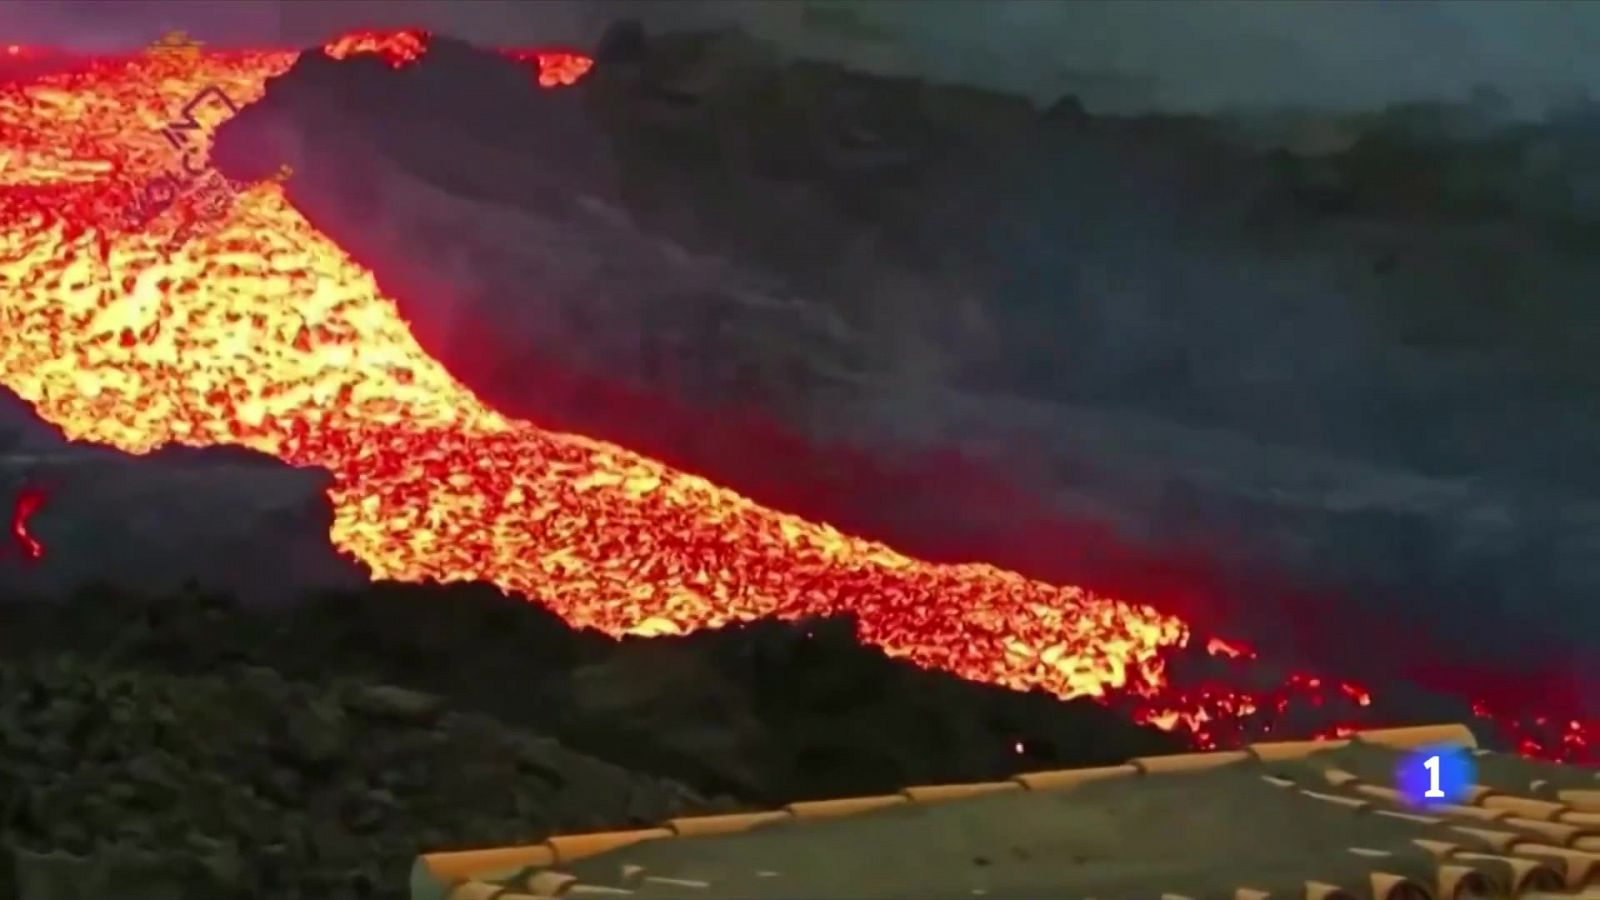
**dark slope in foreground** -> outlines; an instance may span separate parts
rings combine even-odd
[[[553,831],[649,822],[688,811],[723,808],[670,781],[621,769],[481,715],[448,711],[430,696],[349,679],[312,683],[289,680],[272,669],[235,665],[186,676],[113,666],[81,656],[0,663],[0,809],[0,896],[37,900],[113,897],[117,900],[332,900],[403,897],[408,859],[418,851],[470,842],[513,842]]]
[[[426,587],[380,584],[286,606],[244,608],[196,593],[149,598],[96,589],[67,602],[0,603],[0,895],[8,865],[29,899],[62,897],[50,883],[105,884],[126,900],[175,884],[182,891],[148,896],[318,898],[400,897],[406,868],[417,852],[537,841],[548,834],[652,824],[674,815],[778,804],[792,800],[891,791],[909,784],[992,779],[1029,769],[1098,764],[1179,747],[1172,736],[1131,725],[1098,705],[1006,691],[915,668],[859,646],[844,622],[760,623],[681,638],[618,641],[572,630],[538,607],[480,586]]]
[[[234,665],[266,666],[290,678],[325,683],[344,677],[376,680],[439,694],[452,709],[481,712],[513,726],[533,728],[602,758],[711,791],[769,804],[816,796],[892,789],[901,784],[994,777],[1057,764],[1089,765],[1179,745],[1175,737],[1129,724],[1116,713],[1087,700],[1063,703],[1043,693],[1021,694],[918,668],[859,645],[847,620],[764,621],[677,637],[614,641],[594,632],[576,632],[541,608],[482,586],[420,586],[380,583],[359,591],[326,595],[279,609],[244,608],[198,593],[143,598],[107,589],[87,591],[70,602],[0,605],[0,647],[11,659],[74,652],[114,665],[196,676]]]

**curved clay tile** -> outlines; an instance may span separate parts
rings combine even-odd
[[[1513,870],[1520,877],[1516,884],[1516,897],[1532,892],[1558,892],[1563,890],[1563,878],[1557,871],[1547,864],[1533,860],[1512,857]]]
[[[1098,781],[1116,778],[1134,777],[1140,774],[1140,770],[1131,765],[1114,766],[1065,770],[1057,770],[1023,774],[1015,776],[1013,780],[1021,784],[1027,789],[1045,791],[1071,788]]]
[[[1249,745],[1245,750],[1251,755],[1264,762],[1278,762],[1298,760],[1317,752],[1327,750],[1340,749],[1349,745],[1349,740],[1300,741],[1261,742]]]
[[[743,832],[759,826],[794,819],[789,812],[780,810],[767,812],[675,818],[664,825],[680,837],[703,837]]]
[[[1322,882],[1308,881],[1304,883],[1304,900],[1355,900],[1354,896],[1338,886]]]
[[[1535,859],[1497,854],[1459,853],[1456,858],[1479,869],[1494,883],[1505,886],[1512,897],[1517,898],[1534,891],[1547,892],[1560,890],[1563,882],[1562,876],[1550,865]]]
[[[1426,850],[1437,860],[1446,860],[1462,849],[1459,844],[1443,842],[1429,839],[1413,839],[1412,844]]]
[[[1250,754],[1244,751],[1215,751],[1199,753],[1177,754],[1130,759],[1129,764],[1147,775],[1189,773],[1208,770],[1245,761],[1251,758]]]
[[[1600,884],[1600,855],[1570,848],[1536,844],[1522,844],[1517,847],[1518,855],[1541,860],[1559,869],[1568,888],[1578,889]]]
[[[1564,803],[1554,802],[1504,794],[1493,794],[1484,798],[1479,804],[1487,809],[1506,811],[1512,815],[1527,819],[1553,819],[1568,808]]]
[[[555,853],[547,843],[514,847],[426,854],[420,857],[421,864],[433,875],[443,881],[450,882],[467,879],[480,872],[513,870],[529,867],[542,867],[555,865]]]
[[[1234,894],[1234,900],[1271,900],[1271,896],[1268,892],[1250,888],[1237,888]]]
[[[1463,826],[1451,826],[1451,831],[1475,838],[1491,849],[1502,853],[1510,851],[1517,842],[1526,839],[1521,835],[1515,832]]]
[[[1600,813],[1600,789],[1592,790],[1570,789],[1558,791],[1557,796],[1560,801],[1579,811]]]
[[[1468,897],[1480,897],[1487,896],[1491,889],[1489,879],[1481,872],[1467,865],[1453,864],[1439,865],[1437,872],[1436,891],[1440,900],[1463,900]]]
[[[830,800],[799,802],[790,804],[784,809],[799,819],[831,818],[858,814],[909,803],[908,799],[903,795],[895,794]]]
[[[1546,839],[1548,843],[1566,846],[1571,845],[1584,830],[1578,826],[1556,822],[1514,817],[1508,817],[1504,823],[1526,831],[1532,832]]]
[[[554,851],[556,865],[566,865],[574,861],[608,852],[626,846],[648,840],[655,840],[674,837],[674,832],[666,827],[640,830],[605,832],[551,837],[547,842]]]
[[[1436,804],[1428,807],[1431,812],[1459,819],[1469,819],[1482,822],[1494,822],[1506,819],[1511,815],[1505,810],[1486,809],[1479,806],[1468,806],[1449,804]]]
[[[917,803],[942,802],[1007,791],[1023,790],[1023,786],[1014,780],[1003,782],[986,782],[967,784],[916,786],[906,788],[902,792],[908,800]]]
[[[1433,892],[1420,883],[1401,875],[1374,870],[1369,877],[1373,900],[1434,900]]]
[[[1434,744],[1454,744],[1470,748],[1477,748],[1477,741],[1470,729],[1460,723],[1446,725],[1422,726],[1369,730],[1357,733],[1354,738],[1356,742],[1398,749],[1411,749]]]
[[[1600,812],[1582,812],[1569,810],[1557,816],[1558,821],[1579,826],[1585,829],[1593,829],[1600,830]]]
[[[575,884],[579,880],[574,876],[569,874],[546,870],[534,874],[523,881],[520,887],[528,893],[538,896],[551,897],[557,896]]]
[[[456,886],[448,895],[448,900],[494,900],[505,893],[505,886],[477,881],[468,881]]]

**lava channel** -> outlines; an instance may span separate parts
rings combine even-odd
[[[1143,721],[1189,732],[1199,746],[1266,732],[1291,704],[1348,710],[1353,725],[1370,699],[1360,686],[1297,675],[1267,692],[1175,686],[1167,663],[1193,639],[1185,622],[1145,606],[1032,580],[986,564],[932,564],[779,511],[610,443],[543,429],[490,409],[422,350],[369,271],[309,225],[272,182],[254,185],[179,245],[168,238],[192,214],[181,198],[144,227],[129,227],[120,214],[147,180],[172,167],[171,149],[151,138],[197,91],[215,85],[240,107],[262,96],[266,79],[289,68],[298,54],[284,51],[211,52],[97,60],[74,72],[40,76],[0,88],[0,380],[68,436],[142,454],[166,444],[240,445],[332,471],[333,545],[367,565],[375,578],[443,582],[483,580],[547,606],[573,624],[621,634],[671,634],[761,617],[853,613],[862,639],[915,663],[1006,687],[1113,701]],[[426,53],[424,32],[351,36],[323,48],[330,56],[381,52],[398,68]],[[549,88],[580,80],[590,63],[577,53],[507,50]],[[1574,722],[1559,739],[1525,745],[1532,752],[1566,756],[1588,745],[1584,724]]]

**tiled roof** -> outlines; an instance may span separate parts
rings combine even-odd
[[[1483,751],[1464,725],[1365,731],[1348,740],[1257,744],[1242,750],[1135,759],[1121,766],[1033,773],[1002,782],[908,788],[899,794],[802,803],[769,812],[672,820],[654,829],[554,837],[536,845],[421,856],[412,870],[412,900],[530,900],[555,897],[724,898],[1127,898],[1267,900],[1304,896],[1305,900],[1448,900],[1476,896],[1600,898],[1600,772]],[[1391,785],[1403,751],[1439,743],[1472,748],[1477,778],[1462,804],[1415,809]]]

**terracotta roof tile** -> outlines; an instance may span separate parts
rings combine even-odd
[[[902,792],[910,801],[920,803],[940,802],[950,800],[967,798],[992,793],[1025,789],[1021,783],[1013,780],[1002,782],[985,782],[965,784],[919,786],[907,788]]]
[[[653,829],[556,836],[550,837],[546,843],[554,852],[555,865],[559,866],[585,858],[605,853],[636,843],[675,837],[674,830],[662,827]]]
[[[678,837],[703,837],[712,835],[734,833],[748,830],[757,826],[791,818],[793,813],[786,810],[779,811],[692,817],[669,820],[667,825]]]
[[[1453,725],[1365,732],[1345,741],[1260,743],[1242,751],[1141,758],[1121,766],[1033,773],[1004,782],[909,787],[899,794],[799,803],[771,812],[674,820],[657,829],[555,837],[531,847],[422,856],[414,869],[412,900],[521,900],[525,897],[756,898],[770,897],[1003,896],[1119,897],[1132,895],[1245,900],[1464,900],[1473,896],[1600,898],[1600,792],[1594,771],[1477,751],[1478,781],[1457,804],[1413,810],[1390,784],[1400,751],[1440,743],[1477,747],[1470,730]]]
[[[904,794],[887,795],[794,803],[784,809],[796,818],[805,819],[830,818],[864,813],[910,802]]]

